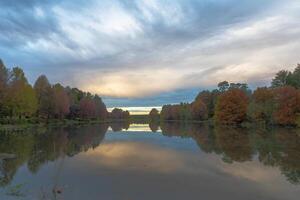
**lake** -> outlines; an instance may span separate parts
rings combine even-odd
[[[160,127],[156,124],[116,124],[89,125],[69,127],[40,128],[21,132],[0,132],[0,199],[9,200],[21,199],[36,200],[44,199],[83,200],[151,200],[156,199],[169,200],[229,199],[258,200],[295,200],[300,198],[300,131],[295,129],[275,129],[271,130],[261,129],[253,130],[237,128],[219,127],[197,124],[182,124],[172,123],[164,124]]]

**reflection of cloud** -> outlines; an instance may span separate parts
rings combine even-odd
[[[230,164],[226,164],[219,160],[217,156],[210,156],[206,154],[197,155],[190,152],[181,151],[174,149],[143,142],[120,141],[116,142],[103,143],[96,149],[88,152],[87,156],[93,158],[99,165],[120,170],[132,170],[151,171],[163,173],[174,173],[203,174],[215,176],[219,173],[225,173],[229,175],[251,181],[263,183],[271,183],[276,179],[280,179],[281,176],[278,169],[264,166],[257,162],[247,162]]]
[[[122,140],[114,142],[104,142],[97,148],[84,153],[80,158],[80,163],[85,163],[85,165],[92,166],[94,170],[101,171],[107,175],[124,177],[137,175],[145,177],[151,176],[153,177],[163,175],[171,180],[181,177],[183,181],[195,181],[199,184],[200,190],[212,189],[226,193],[231,191],[237,194],[245,195],[246,193],[255,192],[256,196],[265,195],[271,199],[277,198],[280,199],[294,199],[293,192],[297,191],[297,188],[293,188],[286,180],[280,172],[278,168],[267,167],[256,161],[228,164],[221,161],[220,155],[206,154],[198,152],[186,151],[181,149],[173,148],[168,145],[164,146],[153,143]],[[286,193],[290,190],[290,194]]]
[[[184,163],[181,156],[178,156],[175,151],[170,150],[155,146],[148,145],[143,143],[129,142],[115,142],[109,143],[102,144],[100,148],[98,148],[94,151],[89,151],[87,156],[95,157],[98,159],[94,161],[100,164],[99,165],[122,170],[133,170],[150,171],[154,171],[162,173],[173,173],[178,170],[184,169]]]
[[[221,171],[229,175],[248,182],[259,187],[260,190],[267,194],[271,194],[278,199],[295,199],[294,193],[298,186],[294,187],[291,186],[280,172],[280,170],[276,167],[265,166],[257,161],[238,163],[236,162],[232,164],[221,163],[219,167],[220,171]]]
[[[223,164],[221,170],[227,173],[237,177],[247,179],[253,181],[262,183],[263,182],[269,182],[271,183],[279,178],[278,173],[278,169],[265,166],[257,162],[253,162],[237,163],[236,162],[232,164]]]

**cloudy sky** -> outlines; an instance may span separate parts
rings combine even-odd
[[[0,58],[10,67],[18,65],[23,68],[32,84],[39,74],[46,74],[52,83],[58,82],[105,96],[109,105],[162,104],[156,99],[162,99],[170,103],[190,100],[200,90],[204,88],[213,88],[218,82],[222,80],[247,82],[253,87],[268,84],[274,74],[281,68],[292,69],[300,60],[300,1],[296,0],[100,0],[0,0]]]

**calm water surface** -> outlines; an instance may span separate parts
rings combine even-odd
[[[76,127],[56,128],[10,133],[0,133],[0,199],[19,199],[38,200],[42,199],[85,200],[151,200],[156,199],[169,200],[198,199],[248,200],[269,199],[287,200],[300,199],[300,130],[279,129],[275,130],[252,130],[225,128],[213,128],[203,125],[192,125],[166,124],[160,127],[154,124],[147,125],[105,124]]]

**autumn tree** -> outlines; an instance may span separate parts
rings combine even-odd
[[[207,119],[207,106],[200,100],[196,101],[191,104],[191,115],[193,120],[203,120]]]
[[[82,91],[77,88],[74,88],[66,87],[66,91],[70,100],[70,104],[73,105],[79,105],[81,100],[82,99],[87,95],[86,93]]]
[[[160,119],[163,120],[191,120],[192,118],[191,105],[187,103],[179,103],[181,104],[168,105],[164,105],[162,108],[160,115]]]
[[[216,114],[215,112],[216,121],[223,124],[238,124],[242,122],[246,119],[247,109],[248,103],[248,99],[246,95],[242,90],[238,89],[231,89],[220,95],[216,106]]]
[[[198,102],[199,101],[203,102],[206,106],[207,110],[207,114],[209,118],[213,117],[214,115],[215,110],[215,106],[217,102],[218,97],[220,94],[219,90],[215,90],[211,91],[206,90],[201,92],[200,92],[195,99],[194,102]]]
[[[94,118],[96,118],[96,107],[95,103],[92,98],[91,96],[88,96],[81,99],[80,104],[80,117],[83,118],[89,119]]]
[[[95,95],[93,99],[93,100],[95,104],[96,117],[102,120],[106,119],[108,115],[107,109],[101,98],[97,95]]]
[[[127,119],[125,120],[129,119],[130,115],[129,111],[125,110],[127,111],[122,111],[122,119]]]
[[[297,119],[298,115],[300,112],[300,94],[299,90],[298,90],[293,87],[289,86],[279,88],[275,89],[275,108],[274,117],[277,124],[284,125],[296,125],[297,123]]]
[[[40,75],[42,76],[39,76],[34,85],[34,89],[36,93],[38,102],[38,115],[41,117],[49,119],[53,114],[54,108],[54,94],[51,86],[46,76],[44,75]]]
[[[110,118],[114,120],[125,120],[129,119],[130,115],[131,114],[127,111],[123,111],[123,110],[119,108],[115,108],[111,111],[110,116]]]
[[[159,113],[159,112],[156,108],[152,108],[150,112],[149,111],[149,115],[150,121],[158,121],[160,116]]]
[[[169,105],[163,105],[160,115],[161,120],[171,120],[171,107],[173,106]]]
[[[55,84],[52,89],[53,90],[54,112],[54,116],[58,118],[63,118],[68,114],[69,114],[70,101],[68,96],[63,86],[59,84]]]

